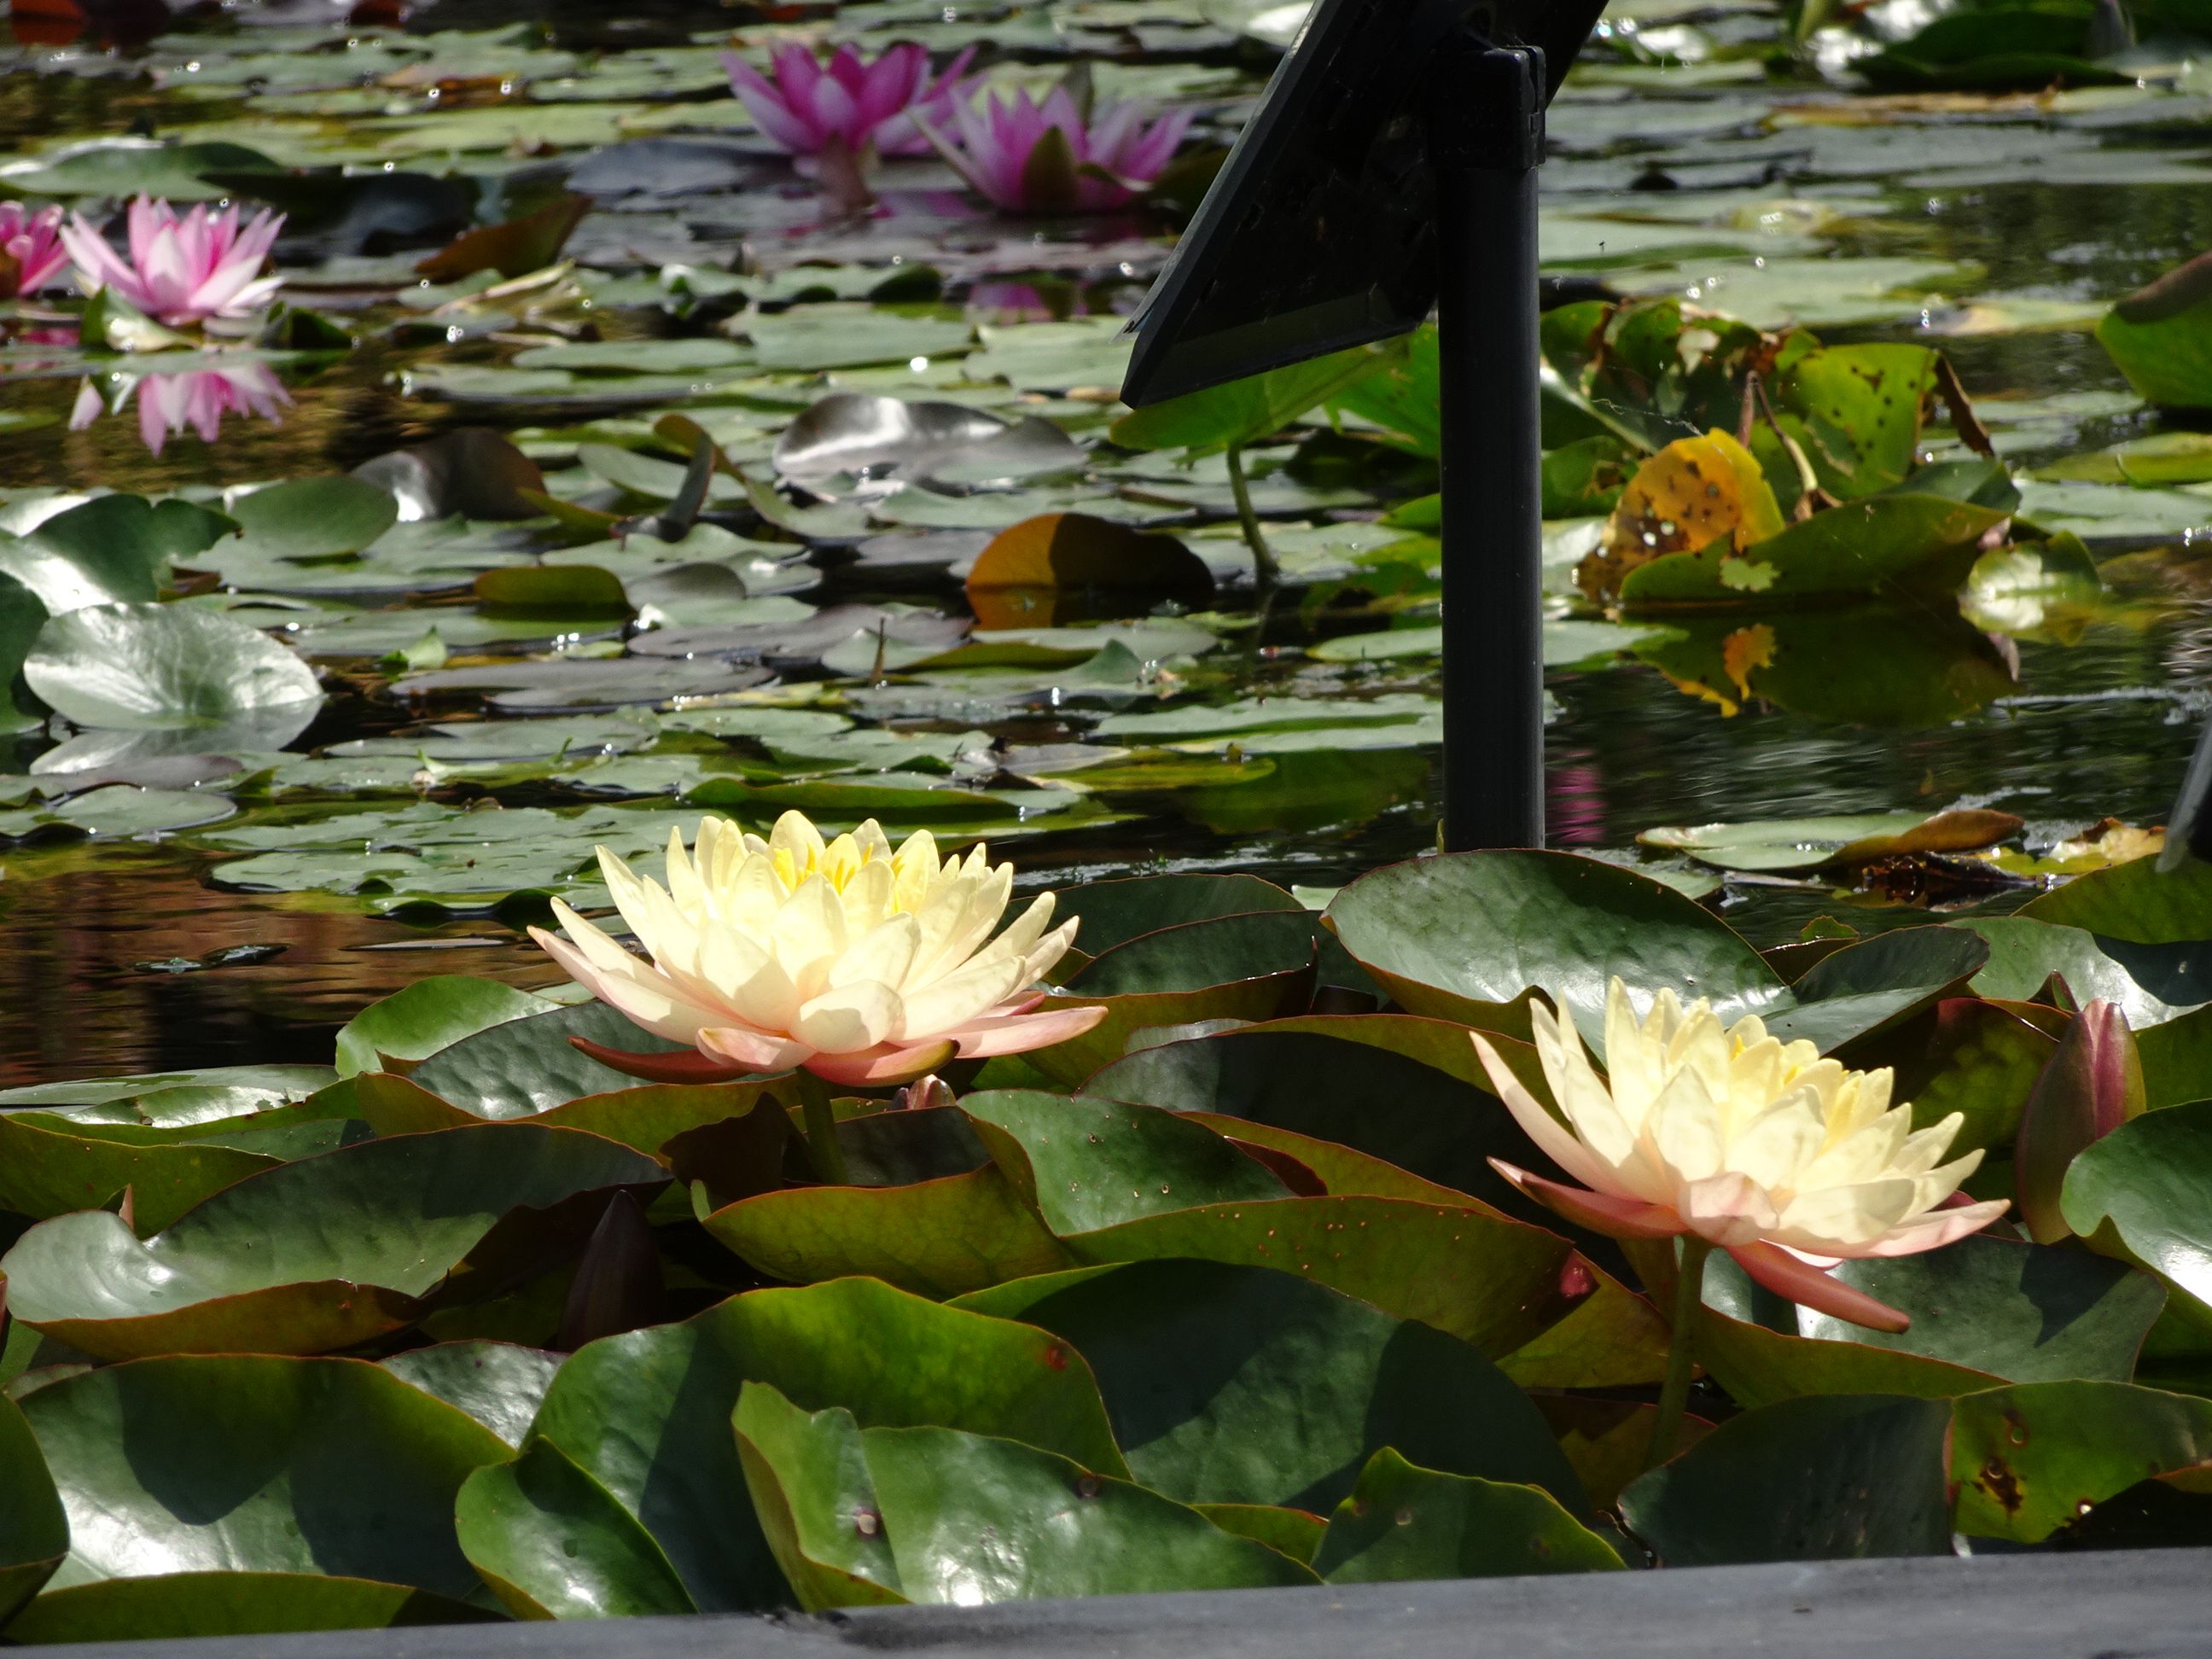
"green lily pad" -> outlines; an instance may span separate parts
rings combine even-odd
[[[298,478],[270,485],[234,498],[228,513],[240,526],[242,541],[224,550],[226,555],[306,560],[358,552],[370,546],[398,520],[398,500],[382,487],[346,475]]]
[[[1373,871],[1346,886],[1330,904],[1325,917],[1354,957],[1412,1012],[1528,1036],[1525,998],[1533,989],[1565,999],[1587,1042],[1601,1042],[1607,980],[1616,974],[1646,993],[1670,985],[1686,997],[1707,996],[1724,1019],[1787,1008],[1790,991],[1749,944],[1721,921],[1674,890],[1612,864],[1564,854],[1504,851],[1422,859]]]
[[[508,1342],[488,1340],[455,1340],[411,1349],[379,1362],[403,1380],[466,1413],[512,1447],[520,1448],[543,1397],[562,1361],[562,1356]]]
[[[1700,862],[1723,869],[1783,872],[1855,865],[1902,854],[1974,850],[2019,828],[2019,820],[2005,813],[1981,812],[1926,815],[1911,812],[1811,817],[1650,830],[1638,836],[1639,843],[1684,853]]]
[[[436,975],[419,981],[369,1006],[341,1029],[337,1038],[337,1066],[343,1076],[387,1069],[387,1060],[420,1061],[488,1027],[550,1010],[545,1000],[498,981],[463,975]]]
[[[2035,998],[2053,973],[2061,976],[2075,997],[2084,1001],[2100,997],[2116,1003],[2139,1032],[2185,1012],[2185,1008],[2167,1002],[2136,979],[2127,965],[2107,949],[2108,943],[2085,929],[2021,915],[2004,917],[1965,918],[1955,925],[1979,933],[1990,945],[1990,960],[1972,981],[1972,989],[1984,997],[2024,1002]]]
[[[216,612],[183,605],[107,604],[83,607],[46,622],[24,664],[24,674],[37,696],[80,726],[132,730],[160,730],[216,725],[242,717],[270,717],[287,725],[266,747],[278,747],[305,726],[323,696],[313,672],[287,647]]]
[[[412,1134],[488,1121],[526,1121],[547,1127],[584,1131],[648,1154],[658,1154],[669,1141],[690,1131],[746,1116],[762,1099],[764,1085],[752,1080],[713,1085],[641,1085],[582,1096],[527,1115],[483,1115],[428,1091],[413,1079],[385,1073],[363,1073],[356,1080],[360,1112],[380,1135]]]
[[[1765,1405],[1723,1424],[1679,1457],[1632,1482],[1621,1496],[1621,1513],[1628,1529],[1669,1566],[1951,1553],[1945,1454],[1953,1415],[1948,1402],[1875,1395],[1827,1395]]]
[[[21,1405],[70,1513],[70,1556],[53,1583],[59,1591],[102,1580],[204,1571],[327,1575],[418,1588],[458,1600],[475,1595],[478,1581],[454,1540],[452,1506],[471,1470],[505,1461],[510,1451],[489,1429],[375,1365],[358,1360],[228,1354],[166,1356],[90,1371],[39,1388]]]
[[[1314,1583],[1310,1570],[1253,1540],[1223,1531],[1196,1511],[1127,1480],[1091,1472],[1062,1456],[1008,1439],[934,1426],[860,1428],[849,1411],[834,1407],[810,1416],[763,1382],[747,1383],[733,1415],[750,1486],[761,1507],[793,1516],[792,1540],[820,1538],[848,1516],[868,1517],[857,1531],[884,1546],[866,1577],[875,1593],[854,1597],[860,1605],[887,1599],[957,1605],[1097,1593],[1273,1586]],[[818,1592],[836,1581],[794,1559],[787,1575]]]
[[[2096,337],[2138,396],[2148,403],[2168,408],[2190,409],[2212,406],[2212,292],[2201,282],[2202,268],[2192,261],[2121,303],[2096,325]]]
[[[1089,1031],[1028,1055],[1029,1061],[1055,1081],[1072,1085],[1125,1053],[1133,1035],[1148,1029],[1216,1020],[1261,1021],[1304,1012],[1311,1005],[1316,975],[1310,964],[1188,990],[1085,997],[1077,988],[1046,998],[1045,1008],[1102,1005],[1108,1011],[1104,1018]]]
[[[2029,1095],[2057,1046],[2056,1039],[2004,1006],[1977,998],[1948,998],[1853,1055],[1861,1065],[1889,1064],[1896,1073],[1893,1098],[1911,1103],[1915,1128],[1929,1127],[1955,1113],[1963,1119],[1948,1155],[1952,1157],[1979,1146],[2000,1157],[2009,1152]]]
[[[524,1619],[594,1618],[694,1613],[698,1611],[660,1547],[609,1492],[550,1441],[533,1439],[517,1460],[478,1469],[467,1479],[459,1493],[455,1521],[461,1548],[510,1612]]]
[[[2068,1226],[2083,1238],[2111,1238],[2124,1255],[2151,1269],[2194,1303],[2201,1318],[2212,1308],[2212,1100],[2151,1112],[2122,1124],[2079,1152],[2066,1170],[2060,1206]]]
[[[1189,992],[1311,967],[1318,948],[1319,919],[1300,907],[1212,918],[1166,927],[1107,947],[1066,983],[1069,995],[1097,998]]]
[[[1341,395],[1350,387],[1390,364],[1399,353],[1363,347],[1317,357],[1185,395],[1122,416],[1109,431],[1113,443],[1135,450],[1180,449],[1191,459],[1236,448],[1273,435],[1307,411]]]
[[[2200,1010],[2151,1027],[2139,1033],[2136,1041],[2143,1073],[2147,1106],[2154,1109],[2212,1097],[2212,1010]]]
[[[928,1424],[1009,1435],[1107,1474],[1127,1475],[1087,1364],[1062,1341],[1034,1328],[938,1305],[860,1279],[801,1290],[763,1290],[732,1298],[693,1318],[588,1344],[565,1364],[549,1392],[534,1431],[610,1492],[663,1548],[692,1599],[705,1612],[786,1606],[789,1593],[753,1515],[729,1421],[746,1381],[769,1382],[810,1409],[843,1404],[865,1425]]]
[[[1077,946],[1091,958],[1141,935],[1218,917],[1273,910],[1304,909],[1294,896],[1276,884],[1249,875],[1192,873],[1085,883],[1059,894],[1054,919],[1079,918]]]
[[[1416,1465],[1388,1446],[1370,1459],[1352,1492],[1338,1505],[1314,1558],[1315,1569],[1333,1583],[1524,1576],[1558,1572],[1623,1570],[1626,1565],[1611,1545],[1574,1517],[1551,1494],[1533,1486],[1452,1474]]]
[[[1955,1518],[1960,1532],[2032,1544],[2146,1476],[2212,1462],[2212,1401],[2115,1382],[2060,1381],[2027,1384],[1965,1396],[1955,1402],[1951,1455],[1960,1481]]]
[[[149,602],[155,599],[168,561],[188,559],[229,528],[224,518],[179,500],[150,504],[142,496],[115,495],[95,498],[45,520],[26,538],[0,542],[0,568],[30,589],[52,614],[109,601]]]
[[[1784,607],[1793,602],[1912,592],[1946,592],[1958,586],[1978,556],[1982,536],[2008,516],[2008,511],[1907,490],[1844,502],[1739,551],[1727,537],[1693,552],[1670,553],[1635,568],[1621,582],[1621,603],[1632,611],[1680,605]]]
[[[1359,1195],[1331,1195],[1212,1204],[1149,1215],[1063,1240],[1081,1260],[1099,1263],[1184,1257],[1292,1271],[1404,1318],[1420,1319],[1500,1358],[1556,1323],[1595,1283],[1562,1284],[1571,1249],[1565,1239],[1473,1204],[1453,1206]]]
[[[531,1117],[581,1097],[634,1088],[637,1079],[602,1064],[573,1047],[568,1039],[576,1036],[615,1050],[650,1054],[675,1053],[689,1048],[646,1032],[613,1008],[595,1001],[547,1009],[489,1024],[437,1050],[410,1073],[411,1082],[476,1117],[497,1120]]]
[[[1246,1200],[1261,1202],[1286,1196],[1288,1190],[1274,1173],[1216,1133],[1175,1113],[1103,1099],[1006,1090],[964,1096],[958,1104],[1012,1186],[1055,1236],[1066,1238],[1142,1217],[1212,1203]]]
[[[2074,1378],[2130,1379],[2147,1334],[2166,1304],[2163,1289],[2155,1278],[2084,1252],[1977,1234],[1933,1252],[1849,1261],[1833,1270],[1837,1279],[1907,1314],[1913,1322],[1906,1333],[1883,1333],[1791,1304],[1753,1287],[1732,1262],[1715,1261],[1706,1270],[1707,1306],[1804,1340],[1793,1344],[1753,1344],[1744,1361],[1710,1355],[1713,1371],[1741,1398],[1759,1402],[1799,1394],[1868,1391],[1885,1368],[1869,1356],[1830,1352],[1841,1344],[1884,1350],[2021,1382]],[[1899,1387],[1894,1392],[1920,1394],[1917,1387]]]
[[[138,1223],[149,1233],[159,1231],[217,1190],[277,1163],[276,1158],[219,1145],[134,1145],[94,1134],[69,1133],[66,1125],[23,1112],[0,1112],[0,1208],[40,1219],[100,1208],[129,1187]]]
[[[861,365],[962,356],[974,348],[973,327],[956,311],[912,306],[893,307],[840,301],[793,307],[786,312],[749,318],[744,325],[762,368],[811,371]]]
[[[0,1480],[10,1497],[4,1515],[0,1515],[0,1624],[3,1624],[54,1574],[70,1549],[70,1535],[67,1516],[32,1430],[14,1401],[0,1398]]]
[[[148,1638],[222,1638],[489,1622],[497,1616],[455,1597],[402,1585],[337,1575],[210,1570],[100,1580],[46,1592],[27,1607],[7,1626],[9,1640],[27,1644],[119,1643]]]
[[[1085,1081],[1083,1093],[1280,1127],[1327,1145],[1348,1147],[1527,1219],[1557,1225],[1490,1169],[1491,1156],[1560,1177],[1506,1115],[1487,1083],[1464,1027],[1399,1016],[1353,1016],[1316,1022],[1317,1030],[1275,1024],[1160,1043],[1130,1053]],[[1504,1049],[1534,1056],[1510,1039],[1499,1039]],[[1437,1046],[1408,1053],[1416,1041]]]
[[[1398,1320],[1288,1272],[1201,1261],[1163,1260],[1007,1285],[969,1297],[962,1304],[1036,1325],[1064,1337],[1089,1359],[1131,1471],[1143,1483],[1183,1503],[1257,1504],[1322,1511],[1351,1496],[1363,1466],[1386,1445],[1440,1471],[1540,1487],[1577,1512],[1588,1504],[1548,1429],[1522,1393],[1480,1353],[1421,1324]]]
[[[27,1231],[3,1259],[14,1317],[103,1358],[205,1352],[315,1352],[349,1346],[411,1322],[463,1263],[531,1259],[532,1249],[589,1231],[610,1188],[657,1189],[666,1173],[649,1158],[593,1135],[531,1125],[489,1124],[367,1142],[261,1171],[221,1190],[143,1243],[115,1215],[98,1210],[58,1217]]]
[[[2148,945],[2197,943],[2212,936],[2212,866],[2195,862],[2172,872],[2159,870],[2156,859],[2140,859],[2094,870],[2032,900],[2018,914],[2053,925],[2082,928],[2107,939]]]
[[[698,1218],[711,1235],[748,1262],[778,1279],[807,1285],[863,1274],[921,1295],[948,1297],[1011,1279],[1072,1266],[1074,1259],[1038,1218],[998,1166],[988,1164],[966,1172],[889,1187],[817,1186],[767,1192],[702,1212]]]

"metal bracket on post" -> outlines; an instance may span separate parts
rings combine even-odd
[[[1532,46],[1499,47],[1466,30],[1444,46],[1431,76],[1430,121],[1440,258],[1439,318],[1443,659],[1443,845],[1445,851],[1542,845],[1544,810],[1541,635],[1541,545],[1536,172],[1543,155],[1544,53]]]

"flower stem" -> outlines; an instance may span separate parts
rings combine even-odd
[[[1645,1468],[1655,1468],[1671,1458],[1676,1449],[1694,1368],[1694,1340],[1705,1262],[1712,1246],[1696,1234],[1683,1234],[1672,1318],[1668,1367],[1662,1386]]]
[[[799,1094],[809,1155],[818,1176],[827,1185],[848,1185],[847,1170],[837,1133],[831,1094],[826,1081],[803,1067],[794,1073]]]
[[[1271,549],[1264,538],[1251,500],[1243,466],[1241,446],[1230,446],[1224,456],[1231,487],[1244,538],[1255,560],[1257,585],[1271,591],[1279,580],[1279,568]]]

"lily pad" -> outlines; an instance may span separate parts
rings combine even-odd
[[[1620,588],[1623,605],[1632,611],[1680,605],[1780,607],[1798,601],[1915,592],[1943,592],[1957,587],[1979,556],[1981,538],[2008,516],[2006,510],[1902,490],[1840,504],[1746,547],[1721,543],[1650,561],[1629,573]]]
[[[1548,1431],[1525,1396],[1477,1352],[1422,1325],[1394,1320],[1349,1297],[1281,1271],[1200,1261],[1160,1261],[1008,1285],[968,1298],[963,1304],[1039,1326],[1068,1340],[1090,1361],[1131,1470],[1146,1485],[1188,1504],[1259,1504],[1320,1511],[1352,1498],[1364,1466],[1386,1445],[1438,1471],[1540,1487],[1575,1512],[1588,1503]],[[1294,1391],[1279,1387],[1288,1375],[1302,1379]]]
[[[459,1601],[476,1593],[476,1577],[453,1538],[454,1495],[472,1469],[506,1461],[507,1447],[470,1417],[363,1360],[228,1354],[162,1356],[52,1382],[26,1397],[22,1408],[70,1510],[70,1554],[49,1595],[106,1580],[213,1571],[317,1574],[422,1589]]]
[[[655,1190],[666,1175],[653,1160],[593,1135],[531,1125],[487,1125],[374,1140],[262,1171],[220,1191],[143,1243],[116,1216],[98,1209],[58,1217],[27,1231],[4,1258],[13,1316],[103,1358],[246,1350],[301,1354],[349,1346],[411,1322],[462,1265],[511,1272],[536,1249],[587,1232],[611,1189]],[[240,1238],[259,1240],[258,1249],[240,1249]]]
[[[1844,1344],[1910,1355],[2022,1383],[2074,1377],[2126,1381],[2132,1377],[2143,1340],[2166,1304],[2163,1289],[2154,1277],[2077,1250],[2037,1246],[2010,1239],[1975,1236],[1918,1255],[1849,1261],[1833,1271],[1839,1280],[1906,1313],[1913,1322],[1906,1333],[1886,1334],[1790,1304],[1754,1288],[1729,1263],[1709,1265],[1705,1285],[1707,1305],[1805,1340],[1791,1345],[1729,1343],[1729,1357],[1709,1355],[1714,1371],[1740,1398],[1761,1402],[1788,1395],[1858,1391],[1882,1371],[1872,1358],[1833,1351]],[[1860,1386],[1849,1381],[1855,1366],[1867,1381]]]
[[[0,1622],[4,1622],[53,1575],[70,1549],[70,1538],[68,1518],[33,1433],[14,1401],[0,1400],[0,1474],[11,1497],[4,1518],[0,1518]]]
[[[730,1416],[748,1379],[772,1383],[808,1409],[843,1405],[864,1425],[927,1424],[1008,1435],[1106,1474],[1127,1476],[1086,1364],[1063,1342],[1035,1328],[947,1308],[860,1279],[802,1290],[757,1291],[732,1298],[691,1319],[591,1343],[562,1367],[533,1431],[611,1492],[660,1545],[696,1603],[706,1612],[786,1606],[788,1593],[745,1494]]]
[[[1565,999],[1587,1042],[1601,1042],[1607,981],[1617,973],[1650,990],[1671,983],[1685,996],[1710,998],[1723,1019],[1788,1007],[1789,990],[1748,943],[1680,893],[1616,866],[1564,854],[1508,851],[1450,855],[1387,866],[1351,883],[1331,903],[1324,917],[1350,951],[1409,1012],[1528,1036],[1525,998],[1534,989]]]
[[[1613,1547],[1541,1490],[1527,1486],[1462,1476],[1416,1466],[1393,1448],[1384,1448],[1370,1461],[1353,1492],[1338,1506],[1314,1558],[1314,1567],[1331,1583],[1500,1577],[1625,1569]]]
[[[1086,1594],[1109,1589],[1156,1591],[1312,1583],[1310,1571],[1258,1541],[1223,1531],[1198,1512],[1144,1488],[1017,1441],[934,1426],[859,1428],[851,1413],[836,1407],[808,1416],[765,1382],[747,1383],[733,1419],[757,1504],[793,1518],[783,1541],[787,1555],[801,1538],[820,1538],[856,1511],[871,1517],[862,1539],[880,1535],[884,1547],[868,1577],[879,1593],[852,1596],[860,1604],[890,1599],[954,1605]],[[834,1581],[793,1558],[786,1575],[818,1591]]]
[[[1667,1566],[1951,1553],[1946,1454],[1953,1413],[1948,1402],[1863,1395],[1834,1395],[1780,1401],[1730,1419],[1674,1460],[1632,1482],[1621,1499],[1624,1522]]]
[[[313,672],[288,648],[215,611],[179,605],[105,604],[75,610],[46,623],[24,665],[25,676],[40,697],[80,726],[137,730],[216,726],[245,714],[286,719],[294,735],[309,721],[323,695]]]

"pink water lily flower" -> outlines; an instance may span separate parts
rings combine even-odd
[[[963,75],[975,50],[968,46],[933,83],[928,80],[929,58],[924,47],[909,42],[895,45],[868,63],[852,45],[842,46],[824,65],[808,46],[793,42],[773,53],[774,82],[735,53],[722,54],[733,90],[765,136],[784,150],[797,156],[813,156],[836,143],[851,155],[926,154],[931,147],[914,120],[916,111],[933,115],[949,113]]]
[[[59,240],[64,211],[57,205],[33,210],[18,201],[0,202],[0,299],[34,294],[49,285],[66,270],[70,260]]]
[[[1125,207],[1167,169],[1192,118],[1187,111],[1170,111],[1146,126],[1146,106],[1127,100],[1109,100],[1086,116],[1068,88],[1056,86],[1040,106],[1024,90],[1005,102],[994,92],[981,106],[956,100],[949,125],[925,115],[926,129],[948,161],[980,192],[1001,209],[1020,212],[1100,212]]]
[[[179,216],[168,203],[140,196],[128,209],[128,256],[118,253],[93,224],[74,213],[59,233],[87,295],[104,287],[149,317],[173,328],[190,326],[213,319],[240,319],[267,305],[282,284],[282,276],[259,275],[285,218],[264,210],[242,224],[237,205],[216,216],[202,204]]]
[[[191,428],[204,442],[214,443],[224,416],[241,412],[277,422],[292,400],[268,364],[255,358],[214,366],[122,375],[111,407],[91,380],[83,383],[70,420],[71,430],[85,430],[104,412],[118,413],[136,398],[140,434],[147,448],[158,458],[169,435]]]

